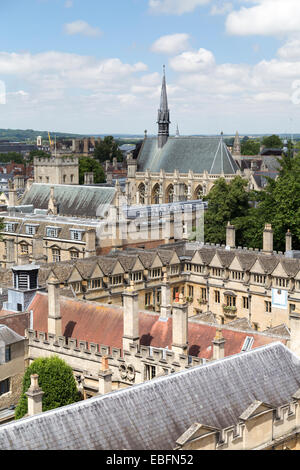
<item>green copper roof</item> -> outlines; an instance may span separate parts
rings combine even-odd
[[[103,216],[108,207],[113,201],[116,190],[111,187],[98,187],[84,186],[40,184],[34,183],[30,189],[25,195],[22,204],[27,205],[32,205],[37,209],[48,209],[48,205],[50,196],[50,191],[51,187],[54,187],[54,196],[59,207],[59,214],[68,216],[99,217]]]
[[[148,169],[153,172],[158,172],[162,169],[169,173],[176,169],[183,173],[188,173],[190,169],[195,173],[202,173],[206,170],[210,174],[221,174],[222,170],[226,174],[235,174],[238,168],[227,147],[222,138],[218,137],[183,137],[170,137],[162,149],[158,149],[157,138],[147,138],[144,142],[138,158],[138,171],[145,171]]]

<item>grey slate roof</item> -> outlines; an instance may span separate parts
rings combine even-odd
[[[2,342],[7,346],[24,340],[24,338],[16,333],[16,332],[12,330],[8,327],[5,325],[0,325],[0,343]]]
[[[275,406],[287,404],[300,387],[300,359],[279,342],[211,363],[166,376],[138,385],[21,420],[0,427],[0,449],[44,449],[137,450],[141,449],[160,450],[173,449],[178,438],[195,422],[220,429],[236,424],[240,417],[256,400]]]
[[[138,158],[138,171],[145,171],[148,169],[153,172],[158,172],[162,169],[172,173],[176,169],[183,173],[188,173],[190,169],[195,173],[202,173],[206,170],[210,174],[221,174],[222,170],[226,174],[235,174],[238,168],[227,147],[221,138],[215,137],[170,137],[162,149],[158,148],[157,138],[149,138],[145,139]]]
[[[103,217],[105,212],[113,201],[116,192],[115,188],[110,187],[106,187],[67,185],[60,185],[42,184],[34,183],[28,192],[24,196],[22,203],[24,205],[32,205],[38,209],[48,209],[48,205],[50,196],[50,190],[53,185],[54,189],[54,195],[59,207],[59,215],[72,216],[95,217],[97,216]]]

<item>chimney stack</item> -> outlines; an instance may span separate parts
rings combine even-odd
[[[188,351],[188,305],[183,299],[183,295],[176,294],[176,299],[173,305],[172,313],[172,351],[177,355],[183,354],[187,355]]]
[[[14,184],[10,179],[8,182],[8,201],[9,207],[14,207],[18,204],[17,199],[17,195]]]
[[[50,190],[50,195],[48,205],[48,214],[57,215],[58,215],[58,205],[54,195],[54,187],[51,187]]]
[[[28,415],[31,416],[42,413],[42,398],[44,394],[44,393],[38,384],[38,380],[39,376],[37,374],[33,374],[32,376],[31,374],[31,385],[27,392],[25,393],[28,398]]]
[[[263,252],[265,252],[267,254],[273,254],[273,234],[272,225],[270,224],[266,224],[265,227],[263,234]]]
[[[294,352],[299,358],[300,356],[300,313],[293,311],[295,312],[291,312],[289,317],[290,323],[289,327],[290,329],[290,338],[289,347],[293,353]]]
[[[231,225],[229,221],[226,228],[226,247],[233,248],[235,248],[236,244],[236,233],[235,226]]]
[[[32,257],[35,262],[44,262],[46,261],[46,257],[44,254],[44,250],[43,248],[44,244],[43,237],[40,235],[34,235],[32,241]]]
[[[60,311],[60,304],[59,293],[60,285],[58,281],[52,276],[48,281],[48,334],[52,334],[57,337],[62,335],[62,319]]]
[[[171,291],[167,273],[164,274],[163,282],[161,286],[161,303],[160,312],[161,318],[167,318],[171,316]]]
[[[288,232],[286,234],[286,252],[292,251],[292,234],[289,229]]]
[[[123,296],[124,313],[123,316],[123,351],[130,351],[129,345],[132,343],[139,345],[139,313],[138,294],[135,290],[135,286],[133,281],[131,281],[130,286],[124,291]]]
[[[87,230],[86,235],[86,249],[85,254],[86,252],[86,257],[91,257],[96,255],[96,230],[91,228]]]
[[[15,243],[14,239],[6,239],[6,268],[10,268],[11,266],[15,264]]]
[[[111,392],[112,390],[112,371],[109,369],[108,358],[107,356],[103,356],[102,359],[101,369],[99,373],[99,389],[98,391],[99,395],[103,395]]]
[[[92,172],[85,172],[84,175],[84,185],[93,185],[94,183],[94,173]]]
[[[213,360],[216,360],[223,359],[225,355],[224,346],[225,348],[225,340],[223,336],[221,328],[216,330],[216,335],[213,341]]]

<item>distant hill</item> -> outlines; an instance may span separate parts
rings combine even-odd
[[[8,129],[0,129],[0,141],[19,142],[36,142],[36,138],[41,135],[43,139],[48,139],[48,131],[37,131],[30,129],[26,130],[22,130],[16,129],[18,130]],[[58,138],[79,138],[84,137],[83,135],[64,133],[54,133]],[[50,133],[53,138],[54,134]]]
[[[17,129],[0,129],[0,141],[18,142],[35,143],[38,136],[42,136],[43,139],[48,140],[48,131],[40,131],[29,129],[25,130]],[[100,137],[102,138],[108,135],[113,135],[114,138],[119,140],[123,143],[128,143],[137,141],[143,139],[145,135],[131,134],[119,134],[115,133],[109,134],[74,134],[70,133],[54,132],[50,131],[51,139],[54,140],[55,134],[58,140],[63,138],[70,139],[74,138],[95,137]],[[271,134],[247,134],[251,138],[261,138],[265,136]],[[300,134],[294,134],[293,139],[297,141],[300,140]],[[224,138],[235,138],[235,133],[234,135],[224,134]],[[280,138],[285,138],[287,134],[279,134]],[[195,134],[198,136],[206,136],[203,134]],[[241,134],[240,136],[241,138],[246,134]],[[148,134],[149,138],[153,135]]]

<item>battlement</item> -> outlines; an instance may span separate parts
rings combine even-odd
[[[80,371],[96,378],[101,368],[101,363],[103,356],[108,358],[109,367],[113,373],[113,381],[130,384],[143,382],[146,378],[145,369],[147,365],[156,367],[156,376],[177,372],[181,370],[203,364],[204,361],[198,358],[184,355],[177,355],[171,350],[157,348],[145,346],[139,346],[133,343],[129,345],[129,350],[122,353],[121,349],[115,348],[111,348],[105,345],[100,345],[62,336],[57,336],[43,332],[34,331],[35,330],[26,330],[26,337],[28,340],[28,359],[33,360],[39,357],[48,357],[55,354],[65,360],[76,372]]]
[[[300,399],[297,392],[296,396],[292,397],[291,402],[278,407],[269,405],[259,402],[255,402],[248,408],[242,414],[236,423],[228,428],[218,429],[197,423],[192,424],[177,441],[178,448],[183,450],[194,449],[202,450],[206,448],[209,440],[211,450],[241,450],[254,449],[259,450],[266,449],[270,449],[282,443],[287,442],[299,433],[299,403]],[[264,435],[264,440],[261,439],[260,435]]]
[[[34,160],[34,165],[37,166],[60,166],[73,165],[77,165],[78,163],[79,158],[78,156],[74,156],[58,157],[48,156],[50,157],[35,157]]]

